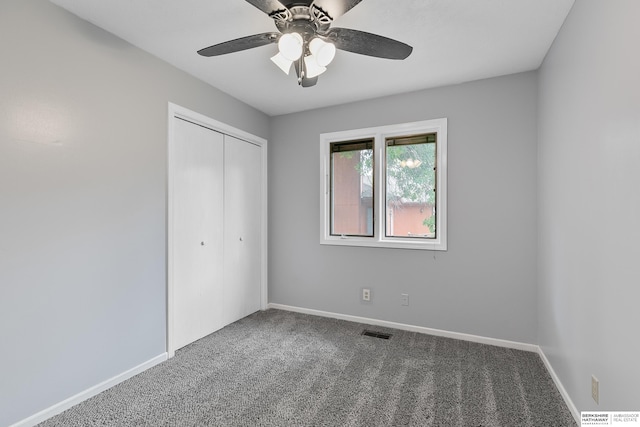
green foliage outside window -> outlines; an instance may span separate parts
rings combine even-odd
[[[388,204],[399,207],[405,202],[422,203],[435,206],[436,202],[435,190],[436,186],[436,146],[435,142],[401,145],[393,145],[386,147],[387,174],[386,179],[387,184],[386,193]],[[373,177],[373,150],[361,150],[360,155],[360,160],[356,167],[362,177]],[[435,214],[424,218],[423,224],[433,232],[435,231]],[[356,152],[344,152],[340,154],[352,158]]]

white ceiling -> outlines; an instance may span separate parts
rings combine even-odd
[[[407,43],[415,48],[410,57],[403,61],[381,59],[340,51],[313,88],[298,87],[294,71],[288,77],[268,59],[278,51],[275,44],[217,57],[205,58],[196,53],[199,49],[228,40],[258,33],[276,31],[273,21],[257,8],[242,0],[50,0],[58,5],[239,99],[272,116],[366,99],[537,69],[540,65],[575,0],[364,0],[345,15],[335,20],[331,27],[344,27],[375,33]]]

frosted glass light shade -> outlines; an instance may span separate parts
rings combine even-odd
[[[283,57],[291,61],[299,59],[302,54],[303,50],[303,39],[301,35],[297,33],[293,32],[294,33],[288,33],[281,36],[278,42],[278,46],[279,50]]]
[[[279,53],[272,57],[271,56],[271,61],[275,63],[284,73],[288,75],[290,71],[293,61],[290,60],[285,58],[281,53]]]
[[[331,63],[335,56],[336,50],[334,43],[328,43],[317,37],[310,41],[309,46],[309,50],[316,59],[317,64],[322,67],[325,67]]]
[[[312,78],[324,73],[327,69],[326,67],[318,65],[317,60],[314,55],[309,55],[304,58],[306,73],[306,78]]]

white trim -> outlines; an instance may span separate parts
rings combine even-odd
[[[554,370],[552,366],[541,347],[538,347],[538,353],[542,360],[546,368],[554,382],[562,397],[575,420],[578,426],[581,424],[581,419],[580,414],[565,388],[557,375]]]
[[[431,250],[447,251],[447,130],[448,122],[446,118],[415,122],[320,134],[320,244],[333,245]],[[436,211],[436,222],[438,226],[436,239],[411,239],[385,236],[385,228],[386,220],[385,185],[378,185],[374,190],[374,198],[376,202],[374,208],[374,215],[377,219],[373,237],[349,236],[339,236],[331,235],[330,227],[331,209],[330,196],[330,144],[336,142],[374,138],[374,156],[376,165],[374,172],[374,182],[383,183],[385,139],[389,137],[400,137],[406,135],[428,133],[434,133],[438,134],[437,141],[436,162],[437,166]]]
[[[539,348],[537,345],[512,341],[474,335],[424,327],[356,316],[291,306],[273,303],[271,303],[267,306],[270,308],[318,316],[343,320],[371,325],[387,327],[402,330],[456,339],[507,348],[532,352],[539,352]]]
[[[171,202],[173,198],[173,183],[171,179],[174,169],[173,158],[174,142],[173,138],[174,132],[174,118],[180,118],[216,131],[262,147],[262,210],[261,214],[262,234],[261,248],[262,252],[261,285],[260,289],[261,297],[261,310],[266,309],[268,302],[268,272],[267,268],[268,254],[267,228],[268,224],[267,193],[268,195],[267,168],[268,155],[267,146],[267,140],[175,104],[168,102],[168,109],[167,177],[167,299],[167,353],[169,357],[174,357],[176,349],[173,340],[173,269],[172,265],[173,255],[173,214]]]
[[[139,365],[85,390],[37,413],[14,424],[9,427],[29,427],[34,426],[74,406],[114,386],[168,359],[168,353],[163,353]]]
[[[168,102],[169,118],[178,117],[203,126],[227,135],[264,147],[267,145],[267,140],[263,138],[254,135],[247,132],[211,118],[173,103]]]

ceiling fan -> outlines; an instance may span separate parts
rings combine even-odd
[[[326,67],[333,59],[337,49],[374,57],[399,60],[407,58],[414,49],[407,44],[375,34],[346,28],[330,28],[333,21],[347,12],[363,0],[356,0],[245,0],[274,19],[278,32],[270,32],[252,35],[224,42],[199,50],[198,54],[208,57],[231,53],[275,43],[278,43],[279,53],[270,59],[288,75],[293,64],[300,86],[305,87],[315,86],[319,75],[326,71]]]

